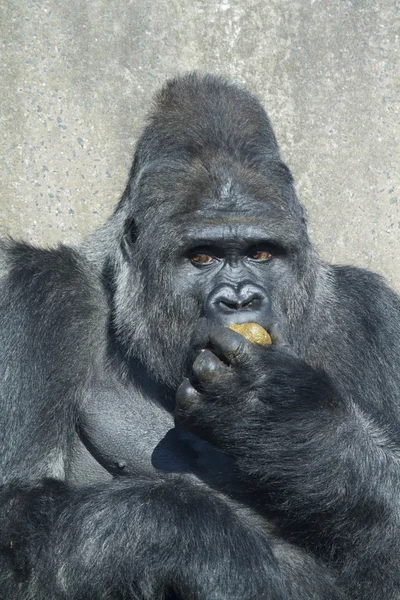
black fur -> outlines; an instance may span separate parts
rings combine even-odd
[[[304,215],[265,112],[250,94],[216,77],[191,75],[168,82],[158,96],[138,147],[126,190],[112,218],[81,247],[42,250],[14,241],[2,241],[0,384],[1,393],[0,596],[2,600],[311,600],[396,600],[400,594],[400,301],[378,276],[359,269],[329,266],[320,261],[309,240]],[[275,334],[272,347],[255,346],[221,325],[248,320],[248,314]],[[208,259],[198,264],[198,254]]]

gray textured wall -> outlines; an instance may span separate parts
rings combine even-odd
[[[0,202],[2,230],[37,243],[76,242],[108,216],[124,187],[133,151],[151,95],[169,76],[192,69],[221,73],[247,86],[258,95],[270,114],[285,159],[293,171],[301,199],[308,209],[311,234],[324,259],[370,267],[383,274],[400,291],[399,103],[399,2],[394,0],[85,0],[0,0],[1,58]]]

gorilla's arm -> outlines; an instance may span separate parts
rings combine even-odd
[[[108,593],[131,593],[133,598],[160,598],[168,590],[175,590],[179,597],[208,599],[233,598],[238,599],[258,597],[266,585],[271,589],[273,598],[297,598],[288,591],[293,579],[306,598],[313,597],[316,587],[314,580],[319,580],[320,599],[331,589],[311,560],[302,559],[302,569],[316,573],[310,583],[303,577],[290,577],[290,570],[296,566],[296,553],[291,557],[289,552],[283,553],[283,560],[278,560],[279,546],[274,549],[254,523],[247,523],[223,502],[212,498],[207,493],[176,479],[164,480],[139,479],[133,482],[125,480],[83,489],[75,489],[53,480],[23,487],[14,485],[5,486],[1,495],[1,533],[2,543],[0,589],[3,597],[44,599],[73,598],[109,598]],[[282,575],[288,579],[283,584]]]
[[[107,311],[100,285],[78,253],[64,247],[53,251],[34,250],[25,245],[13,245],[9,251],[8,274],[3,281],[0,296],[1,339],[0,360],[1,375],[0,530],[0,597],[39,600],[125,598],[154,600],[160,598],[165,590],[174,590],[179,598],[240,600],[263,597],[264,592],[272,600],[318,599],[337,598],[333,583],[323,568],[303,552],[277,540],[249,513],[187,478],[162,478],[155,474],[144,474],[80,488],[69,485],[65,480],[71,446],[85,393],[102,370],[106,341]]]
[[[316,367],[279,347],[262,348],[253,346],[226,328],[215,329],[210,336],[210,349],[201,353],[195,362],[193,380],[184,382],[178,392],[178,419],[234,458],[240,472],[256,499],[264,498],[264,506],[276,515],[283,532],[302,545],[335,562],[341,572],[342,586],[356,598],[396,598],[400,580],[400,373],[400,300],[374,276],[349,270],[336,273],[337,306],[335,330],[327,323],[330,334],[313,351],[316,363],[324,364],[324,369]]]

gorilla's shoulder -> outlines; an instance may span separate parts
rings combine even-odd
[[[35,247],[27,243],[7,239],[0,241],[0,273],[2,284],[2,298],[4,302],[9,301],[16,308],[24,305],[33,311],[37,310],[43,315],[58,311],[69,312],[84,311],[89,309],[91,305],[100,303],[103,296],[101,281],[80,250],[62,245],[55,248],[49,249]],[[9,304],[7,312],[11,313]]]
[[[335,293],[339,301],[346,307],[350,309],[354,309],[356,313],[366,312],[376,316],[380,315],[388,317],[397,313],[397,318],[400,314],[400,298],[389,286],[383,276],[363,268],[348,266],[332,266],[330,269],[334,285]]]
[[[78,249],[62,245],[50,249],[36,247],[25,242],[8,239],[0,241],[0,264],[3,274],[10,276],[24,279],[26,283],[43,283],[44,281],[65,282],[67,286],[79,279],[86,279],[90,271],[86,264],[83,256]]]

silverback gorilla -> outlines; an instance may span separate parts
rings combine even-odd
[[[245,91],[217,77],[191,74],[168,82],[158,96],[137,148],[126,191],[110,220],[83,245],[46,250],[7,240],[2,243],[1,340],[1,428],[0,597],[4,600],[398,600],[400,596],[400,302],[377,275],[360,269],[323,264],[309,241],[303,210],[296,197],[290,172],[282,162],[270,122],[257,100]],[[252,344],[226,325],[256,321],[273,334],[274,342],[269,348]]]

